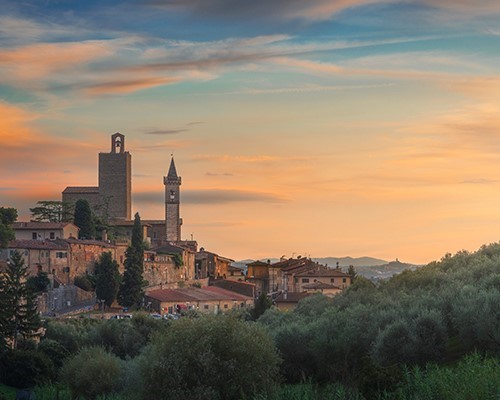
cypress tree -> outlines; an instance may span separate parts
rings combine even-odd
[[[75,205],[74,220],[74,224],[80,228],[79,233],[79,239],[91,239],[95,238],[95,227],[94,220],[90,206],[87,200],[83,199],[79,199]]]
[[[131,244],[126,251],[125,268],[123,278],[118,295],[119,301],[122,306],[129,307],[140,304],[143,297],[143,265],[144,255],[143,232],[140,217],[138,213],[136,213],[134,219],[134,227],[133,225]]]
[[[32,291],[28,285],[26,279],[29,275],[28,268],[25,264],[20,252],[15,251],[10,260],[0,286],[0,300],[2,308],[0,322],[2,333],[6,338],[10,339],[14,348],[17,347],[17,340],[19,335],[25,338],[30,337],[40,326],[40,320],[37,312],[36,303],[36,296]]]
[[[118,269],[119,267],[117,262],[113,260],[110,252],[106,252],[101,255],[100,260],[96,264],[95,268],[96,282],[96,286],[95,290],[97,299],[104,300],[104,304],[109,307],[111,306],[115,299],[116,299],[119,287],[120,277]]]

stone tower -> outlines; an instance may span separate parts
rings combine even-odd
[[[112,220],[131,220],[131,157],[130,153],[125,151],[125,136],[119,133],[116,133],[111,136],[111,149],[110,153],[99,153],[99,193],[101,202],[107,207],[108,217]]]
[[[177,176],[176,168],[173,157],[172,157],[167,176],[164,177],[165,193],[165,214],[166,238],[168,242],[177,242],[181,240],[181,230],[182,220],[180,217],[180,193],[181,177]]]

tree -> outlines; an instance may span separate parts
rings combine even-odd
[[[348,273],[350,276],[353,282],[356,277],[357,273],[355,267],[352,265],[350,265],[348,269]]]
[[[185,400],[218,399],[223,400],[256,398],[255,395],[262,394],[263,399],[278,382],[278,370],[279,358],[271,338],[260,325],[243,322],[229,316],[221,315],[194,319],[184,318],[173,324],[160,335],[154,335],[152,345],[144,352],[144,362],[140,364],[143,380],[144,398],[150,398],[153,392],[157,398]]]
[[[59,201],[46,200],[44,201],[38,201],[36,207],[30,208],[31,216],[34,221],[55,222],[67,222],[72,220],[73,216],[73,205],[67,202]]]
[[[12,229],[11,225],[16,221],[17,217],[17,210],[13,208],[0,207],[0,248],[6,248],[9,241],[15,238],[14,232]]]
[[[143,277],[144,246],[143,241],[143,234],[141,222],[139,214],[136,212],[134,219],[134,224],[132,234],[131,244],[126,251],[125,268],[122,282],[119,290],[118,297],[120,304],[126,307],[137,305],[139,305],[143,297],[142,289],[144,284]]]
[[[272,306],[272,303],[268,296],[264,293],[263,293],[256,299],[254,307],[251,311],[251,315],[254,320],[256,320],[268,309]]]
[[[40,271],[36,276],[27,278],[27,284],[32,292],[37,293],[42,292],[46,292],[50,284],[50,280],[48,277],[48,273],[43,271]]]
[[[104,300],[104,304],[109,307],[110,307],[115,300],[118,292],[120,279],[119,268],[118,263],[114,260],[112,258],[111,252],[104,252],[101,256],[99,261],[95,264],[96,286],[96,297],[100,300]]]
[[[2,303],[1,312],[2,315],[1,322],[2,333],[11,341],[13,347],[16,348],[19,334],[24,338],[30,337],[40,326],[40,322],[36,307],[36,296],[31,290],[26,281],[28,274],[28,267],[24,264],[24,260],[19,252],[15,251],[12,255],[10,260],[7,264],[7,268],[0,286],[2,293],[0,297]]]
[[[83,199],[79,199],[75,204],[74,219],[74,224],[80,229],[79,234],[79,239],[91,239],[95,238],[95,229],[94,220],[90,206],[87,200]]]
[[[105,396],[118,390],[120,386],[120,378],[122,365],[119,358],[107,352],[101,347],[92,347],[82,349],[77,355],[65,362],[62,368],[62,381],[68,385],[74,398],[81,398],[82,396],[86,399],[93,400],[100,396]]]

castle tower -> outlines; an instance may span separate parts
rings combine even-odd
[[[177,242],[181,240],[181,230],[182,220],[180,217],[180,193],[181,177],[178,177],[173,157],[172,157],[167,176],[164,177],[165,193],[165,214],[166,236],[167,241],[172,242]]]
[[[99,153],[99,194],[101,202],[107,210],[108,217],[113,220],[131,220],[131,157],[130,153],[125,151],[125,136],[119,133],[116,133],[111,136],[111,149],[110,153]],[[107,213],[104,209],[102,213]]]

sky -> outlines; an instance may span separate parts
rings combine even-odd
[[[500,3],[496,0],[146,0],[72,1],[68,0],[0,1],[0,205],[18,208],[20,220],[29,220],[29,209],[39,200],[59,200],[65,186],[97,186],[97,153],[110,151],[110,136],[117,131],[126,136],[126,148],[132,155],[133,210],[146,219],[164,218],[164,177],[173,153],[181,181],[182,238],[194,238],[204,248],[234,259],[289,256],[368,256],[423,264],[463,249],[471,250],[500,239]]]

